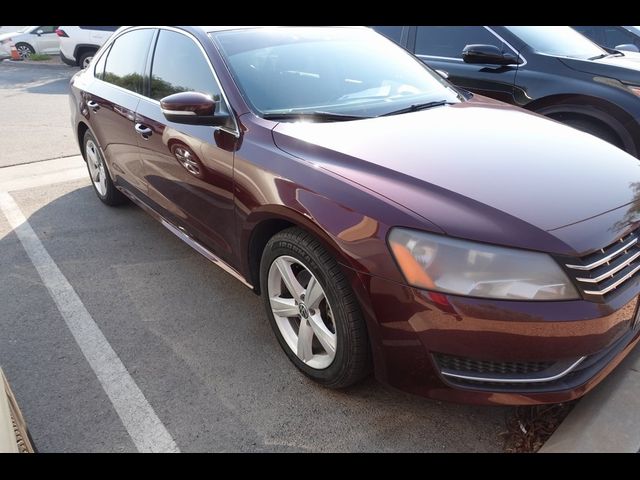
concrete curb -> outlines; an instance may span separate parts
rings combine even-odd
[[[597,387],[580,401],[575,408],[541,449],[539,453],[637,453],[640,449],[640,348],[635,348],[623,362]]]
[[[24,68],[29,68],[33,67],[38,68],[44,68],[67,69],[75,69],[79,70],[79,67],[72,67],[67,65],[63,63],[48,63],[17,61],[6,59],[1,61],[0,60],[0,64],[9,65],[13,67]]]

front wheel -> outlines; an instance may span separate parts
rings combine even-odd
[[[298,228],[290,228],[276,235],[268,243],[263,254],[261,264],[261,288],[267,313],[273,330],[281,346],[293,364],[307,376],[329,388],[342,388],[352,385],[366,376],[370,369],[370,350],[365,322],[352,289],[336,261],[312,235]]]
[[[18,53],[22,60],[26,60],[31,55],[35,54],[35,50],[30,44],[26,43],[17,43],[16,45],[16,49]]]

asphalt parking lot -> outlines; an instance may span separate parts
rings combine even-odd
[[[68,80],[75,70],[56,67],[16,67],[0,62],[0,200],[0,317],[0,363],[11,383],[38,449],[43,452],[126,452],[146,449],[135,433],[140,431],[127,416],[141,404],[127,404],[129,396],[113,388],[120,380],[100,370],[105,350],[126,369],[122,373],[142,395],[141,401],[158,422],[148,435],[161,430],[175,442],[169,449],[191,452],[209,451],[484,452],[500,451],[504,419],[511,409],[447,404],[406,395],[378,385],[372,378],[346,392],[326,391],[305,378],[288,362],[271,331],[258,297],[178,240],[136,206],[108,209],[95,198],[71,130],[66,92]],[[73,288],[65,293],[83,313],[79,320],[97,329],[78,332],[61,313],[52,278]],[[103,334],[105,342],[86,335],[87,331]],[[29,246],[43,247],[36,259]]]

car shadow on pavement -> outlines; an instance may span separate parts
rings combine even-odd
[[[24,90],[29,93],[40,94],[68,95],[69,91],[69,79],[65,78],[60,78],[62,79],[57,79],[41,84],[34,86],[28,87]]]
[[[380,385],[372,378],[343,392],[323,389],[299,373],[289,362],[274,337],[260,299],[187,246],[133,204],[115,209],[102,205],[86,182],[78,183],[77,190],[48,200],[42,191],[29,190],[11,193],[25,214],[38,202],[49,202],[29,215],[27,220],[183,451],[305,451],[492,452],[501,450],[505,415],[512,409],[449,404],[408,395]],[[55,314],[47,316],[46,324],[36,328],[24,322],[47,302],[56,310],[38,278],[13,231],[0,239],[0,283],[8,286],[0,296],[0,362],[11,376],[35,440],[42,451],[74,451],[73,441],[98,442],[89,450],[111,450],[102,431],[115,428],[106,421],[118,418],[103,413],[111,407],[96,381],[86,382],[87,368],[62,319]],[[71,345],[63,357],[53,352],[66,344]],[[67,411],[68,415],[52,416],[51,411]],[[97,408],[103,424],[93,420]],[[80,359],[68,366],[67,357]]]

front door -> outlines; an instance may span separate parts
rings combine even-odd
[[[142,99],[138,107],[135,124],[138,131],[138,142],[144,163],[145,177],[149,190],[149,196],[161,214],[189,235],[227,262],[235,262],[232,257],[236,240],[233,189],[233,164],[237,138],[234,124],[227,128],[179,124],[168,121],[163,115],[159,102],[163,98],[178,92],[191,91],[204,93],[220,100],[219,108],[228,109],[221,95],[221,89],[210,64],[204,52],[195,39],[171,30],[161,30],[158,37],[152,64],[149,99]]]
[[[465,63],[462,58],[462,53],[465,46],[473,44],[482,44],[495,45],[503,51],[508,51],[517,55],[511,48],[485,27],[479,26],[417,26],[415,34],[415,54],[423,61],[433,69],[446,71],[449,75],[449,80],[455,85],[475,93],[509,103],[514,103],[514,85],[518,66],[503,66]]]
[[[57,54],[60,50],[60,43],[59,38],[55,32],[58,27],[56,26],[39,26],[31,33],[36,35],[37,52],[43,54]],[[43,33],[36,33],[41,32]]]

